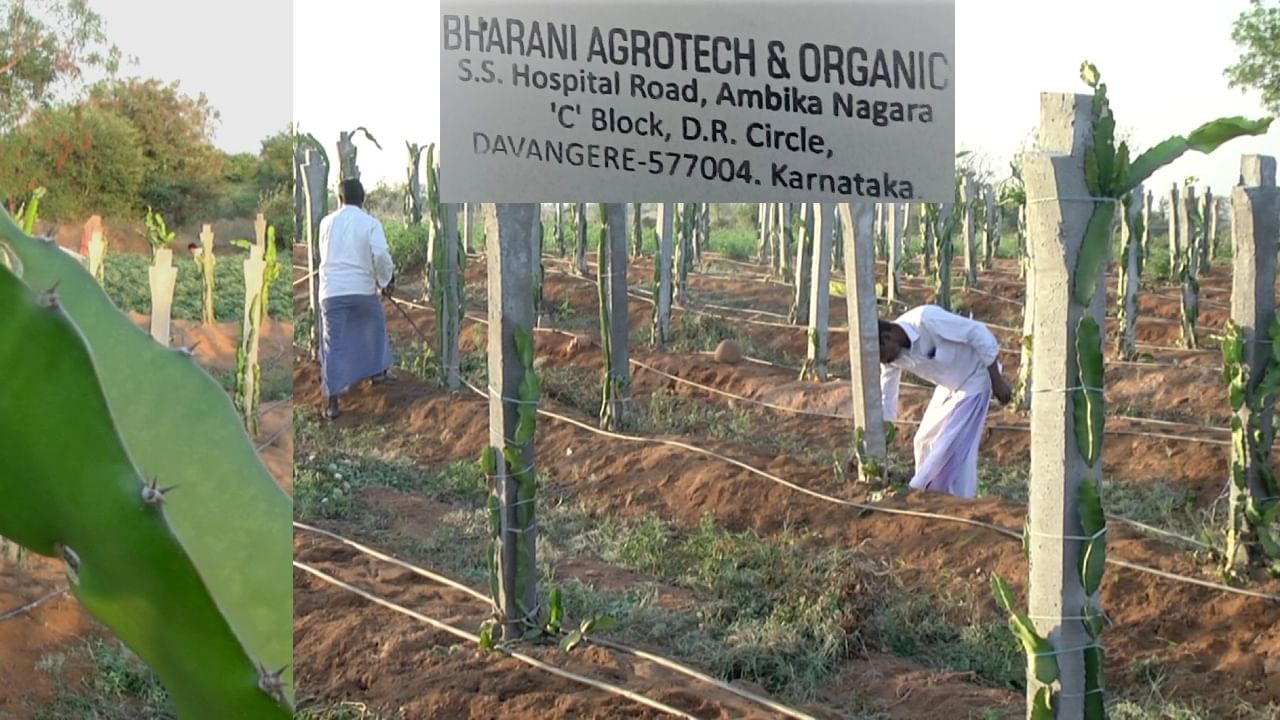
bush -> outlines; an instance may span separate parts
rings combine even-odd
[[[43,186],[48,191],[41,204],[41,217],[47,220],[72,220],[80,222],[89,214],[116,215],[134,215],[140,213],[139,195],[143,185],[146,163],[139,134],[128,121],[111,112],[97,109],[64,107],[39,111],[25,124],[0,139],[0,196],[15,206],[22,203],[36,187]]]
[[[401,222],[392,221],[384,223],[384,230],[392,258],[395,264],[397,276],[402,276],[407,273],[421,268],[426,263],[427,253],[428,231],[426,224],[410,227]]]

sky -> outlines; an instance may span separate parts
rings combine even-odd
[[[106,36],[126,55],[136,56],[138,65],[122,65],[119,75],[177,81],[179,90],[192,98],[203,92],[222,117],[214,133],[214,144],[228,152],[259,152],[261,140],[288,127],[292,117],[293,46],[291,0],[220,0],[214,3],[185,0],[161,3],[132,0],[89,0],[89,6],[102,17]]]
[[[1039,118],[1039,95],[1043,92],[1088,92],[1079,78],[1080,63],[1086,59],[1097,65],[1108,88],[1119,131],[1131,133],[1131,145],[1146,148],[1172,135],[1184,135],[1210,119],[1238,115],[1254,118],[1264,115],[1259,94],[1229,88],[1223,72],[1239,55],[1230,37],[1232,24],[1249,0],[1215,0],[1211,3],[1177,0],[956,0],[956,149],[974,151],[999,178],[1006,177],[1010,158],[1032,134]],[[404,180],[408,157],[404,142],[431,143],[439,138],[439,0],[364,0],[355,6],[335,0],[305,0],[294,7],[293,109],[301,130],[317,136],[334,155],[338,132],[365,125],[382,146],[382,151],[360,138],[358,163],[367,186]],[[1222,190],[1237,183],[1241,154],[1263,153],[1280,156],[1280,124],[1278,120],[1266,136],[1234,140],[1209,156],[1191,152],[1153,176],[1147,186],[1164,189],[1190,176]]]

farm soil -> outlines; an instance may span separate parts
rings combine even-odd
[[[998,572],[1025,594],[1026,565],[1017,541],[971,525],[853,510],[808,497],[715,459],[653,444],[604,442],[586,431],[542,417],[539,422],[538,463],[550,476],[546,493],[584,503],[602,515],[638,516],[650,512],[690,528],[708,511],[727,527],[774,535],[787,526],[815,531],[824,541],[897,562],[896,576],[909,588],[964,596],[981,617],[999,612],[985,590],[990,573]],[[628,717],[616,701],[529,669],[526,685],[506,686],[514,666],[480,658],[471,650],[445,651],[455,640],[300,573],[296,575],[298,696],[358,699],[384,711],[444,717],[466,696],[473,718],[511,712],[534,719],[566,717],[570,709],[554,704],[572,698],[574,717]],[[1164,677],[1165,699],[1210,702],[1224,711],[1240,699],[1262,705],[1280,698],[1280,631],[1272,603],[1113,568],[1104,580],[1102,603],[1114,624],[1106,630],[1108,687],[1114,692],[1142,692],[1152,666]],[[488,405],[470,393],[444,394],[402,374],[392,385],[356,388],[345,400],[340,426],[397,428],[387,441],[428,467],[477,456],[488,440]],[[844,663],[817,699],[828,710],[852,691],[871,698],[895,718],[953,718],[997,706],[1021,715],[1021,694],[978,685],[963,675],[925,668],[905,659],[868,656]],[[1147,415],[1190,423],[1225,424],[1225,391],[1215,367],[1216,351],[1187,351],[1151,349],[1157,359],[1180,367],[1110,366],[1107,382],[1109,409],[1130,406]],[[1225,447],[1188,441],[1227,439],[1223,431],[1179,427],[1176,440],[1124,435],[1107,438],[1104,460],[1105,477],[1136,483],[1164,480],[1193,490],[1204,504],[1218,496],[1225,484]],[[848,413],[848,383],[798,383],[792,370],[748,362],[725,365],[699,353],[655,353],[633,346],[633,359],[721,390],[790,407]],[[297,533],[296,554],[377,593],[473,631],[486,614],[482,603],[345,552],[334,543]],[[862,489],[834,479],[830,466],[806,456],[782,455],[750,444],[696,436],[681,439],[718,451],[809,488],[853,500],[863,499]],[[1021,532],[1025,506],[991,497],[966,500],[941,495],[915,493],[879,504],[975,519]],[[691,275],[691,288],[697,300],[786,314],[791,292],[784,285]],[[1112,523],[1109,556],[1214,581],[1210,564]],[[983,274],[980,292],[955,291],[976,317],[997,325],[1020,327],[1021,284],[1012,265]],[[1030,456],[1024,417],[993,408],[982,452],[998,464],[1025,468]],[[803,434],[819,447],[847,448],[851,422],[768,412],[756,418],[774,434]],[[538,355],[554,366],[599,371],[599,355],[589,329],[575,334],[537,333]],[[1168,346],[1177,340],[1177,295],[1166,288],[1144,302],[1139,342]],[[596,303],[593,287],[549,261],[543,295],[548,308],[566,302],[589,319]],[[729,324],[755,347],[794,359],[804,357],[805,330],[749,325],[739,319]],[[693,712],[679,692],[710,702],[708,690],[626,673],[629,688],[653,688],[654,696]],[[1220,323],[1226,311],[1214,309],[1229,297],[1229,279],[1220,268],[1204,278],[1202,324]],[[708,397],[704,392],[640,369],[632,393],[642,397],[662,388],[671,393]],[[316,366],[299,362],[295,367],[295,399],[314,408],[320,403]],[[601,677],[617,659],[599,648],[554,659]],[[930,393],[910,387],[903,392],[904,418],[920,417]],[[396,519],[402,499],[383,494],[364,497],[377,515]],[[399,520],[428,532],[447,505]],[[831,364],[848,366],[845,333],[831,333]],[[632,332],[644,330],[650,321],[650,305],[631,300]],[[388,309],[391,331],[404,342],[416,340],[409,324]],[[1108,427],[1174,433],[1136,420],[1112,417]],[[932,293],[921,283],[906,283],[909,300],[927,302]],[[468,270],[468,287],[484,283],[483,261],[472,261]],[[544,399],[542,407],[592,423],[586,415]],[[644,260],[631,263],[632,280],[651,278],[651,266]],[[844,299],[832,298],[832,325],[844,324]],[[411,310],[415,324],[431,332],[432,313]],[[482,341],[467,321],[463,329],[464,350]],[[1256,578],[1254,587],[1280,594],[1280,581]],[[895,450],[910,457],[910,432],[901,432]],[[1005,376],[1015,377],[1017,355],[1005,359]],[[1015,333],[996,331],[1005,347],[1014,346]],[[472,305],[467,313],[484,318],[483,305]],[[595,568],[597,585],[611,576]],[[412,532],[395,523],[386,533]],[[629,703],[626,712],[646,713]]]
[[[65,593],[40,604],[30,611],[0,622],[0,720],[25,720],[34,716],[32,710],[53,699],[56,689],[51,676],[35,667],[42,657],[74,649],[82,639],[95,635],[106,637],[111,634],[90,616],[70,593]],[[19,607],[67,585],[62,561],[29,553],[26,566],[21,568],[0,557],[0,613]],[[233,323],[223,323],[211,328],[179,320],[173,320],[174,336],[189,346],[193,344],[196,361],[211,371],[234,369],[239,326]],[[288,492],[292,493],[292,401],[271,408],[263,417],[260,442],[284,430],[278,440],[260,453],[272,476]],[[287,361],[292,340],[292,325],[268,320],[262,333],[262,358],[280,357]],[[148,316],[131,313],[131,317],[142,329],[150,329]],[[62,677],[73,685],[84,671],[72,668]]]

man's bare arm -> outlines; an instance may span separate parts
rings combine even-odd
[[[1012,399],[1012,389],[1002,375],[997,361],[990,364],[987,369],[990,377],[993,395],[1003,404],[1007,404]]]

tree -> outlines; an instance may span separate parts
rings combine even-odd
[[[263,213],[270,224],[276,228],[277,241],[283,248],[294,235],[294,206],[293,189],[294,135],[291,127],[270,136],[262,141],[254,179],[258,193],[258,211]]]
[[[1249,6],[1233,23],[1232,39],[1243,51],[1237,62],[1224,70],[1231,88],[1252,89],[1260,91],[1264,108],[1273,115],[1280,116],[1280,2],[1273,4],[1265,3],[1261,0],[1251,0]]]
[[[46,219],[82,221],[88,214],[117,215],[134,214],[142,208],[137,201],[146,165],[138,133],[127,120],[102,110],[70,106],[54,109],[39,109],[21,126],[0,138],[0,196],[12,210],[37,187],[44,186],[48,191],[41,203],[41,213]]]
[[[220,193],[220,199],[207,214],[206,220],[221,217],[236,218],[253,217],[259,202],[257,179],[260,163],[258,155],[247,153],[225,154],[223,160],[223,186]]]
[[[291,187],[293,180],[293,162],[294,134],[288,128],[262,140],[258,168],[255,178],[259,192],[275,191],[282,187]]]
[[[213,145],[212,134],[219,115],[203,93],[193,98],[179,92],[177,82],[165,84],[159,80],[131,78],[127,80],[109,80],[93,85],[89,91],[89,104],[93,107],[113,112],[127,119],[144,139],[144,152],[147,161],[141,196],[142,204],[162,213],[176,226],[185,225],[207,210],[216,198],[223,178],[224,154]]]
[[[85,69],[98,67],[112,76],[117,71],[121,57],[118,47],[108,43],[101,18],[82,0],[10,0],[0,36],[0,132],[5,132],[17,126],[29,113],[34,106],[46,104],[53,99],[52,90],[61,84],[79,82]]]

